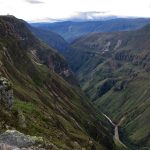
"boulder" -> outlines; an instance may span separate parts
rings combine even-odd
[[[23,147],[27,147],[31,146],[35,144],[35,142],[32,138],[32,137],[25,135],[24,134],[19,132],[20,131],[12,130],[7,130],[7,131],[0,135],[0,143],[2,143],[16,147],[20,147],[19,148]]]
[[[20,148],[12,146],[2,143],[0,143],[0,150],[46,150],[46,149],[32,146],[27,148]]]
[[[59,148],[57,148],[57,146],[50,142],[46,143],[42,137],[32,136],[26,135],[16,130],[7,130],[7,131],[0,135],[0,150],[44,150],[48,149],[53,150],[59,150]],[[43,148],[44,147],[46,148]]]
[[[21,149],[13,146],[12,146],[2,143],[0,143],[0,150],[19,150]]]

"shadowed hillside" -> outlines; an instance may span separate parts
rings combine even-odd
[[[42,29],[35,27],[28,26],[31,31],[44,42],[55,49],[59,50],[62,54],[66,49],[68,49],[69,45],[60,35],[56,33],[46,29]]]

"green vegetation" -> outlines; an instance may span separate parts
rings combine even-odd
[[[150,34],[150,26],[148,25],[142,29],[135,31],[108,33],[96,33],[90,34],[79,39],[72,43],[73,50],[66,54],[66,55],[72,66],[72,68],[76,73],[80,82],[82,88],[85,92],[87,96],[91,98],[92,102],[103,112],[107,114],[115,123],[119,123],[122,118],[124,118],[120,125],[123,131],[122,136],[126,143],[129,147],[136,146],[136,149],[139,149],[143,147],[150,147],[149,135],[150,125],[149,119],[150,113],[150,60],[149,42]]]
[[[56,144],[56,146],[62,149],[69,150],[73,148],[73,143],[76,142],[82,147],[88,144],[89,139],[93,141],[93,148],[98,149],[113,149],[114,142],[113,144],[112,136],[109,124],[106,119],[104,119],[100,113],[98,116],[96,111],[81,91],[79,87],[70,84],[59,75],[67,64],[63,57],[59,55],[56,51],[48,47],[35,38],[26,26],[29,26],[24,21],[16,19],[15,17],[3,16],[0,19],[0,74],[12,82],[13,87],[14,99],[12,110],[8,110],[2,107],[0,109],[0,133],[7,129],[15,129],[29,135],[42,138],[44,142]],[[103,118],[101,121],[100,117]]]

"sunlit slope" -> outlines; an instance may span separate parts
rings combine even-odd
[[[85,92],[92,100],[98,108],[110,116],[114,121],[118,122],[123,116],[124,118],[121,125],[126,132],[127,136],[132,142],[141,146],[149,146],[149,134],[150,124],[148,116],[150,115],[150,77],[149,79],[150,73],[150,25],[143,27],[143,29],[135,31],[118,32],[112,33],[95,33],[82,37],[78,39],[72,43],[73,50],[66,53],[67,57],[71,64],[73,69],[77,74],[79,80],[81,84],[82,88]]]

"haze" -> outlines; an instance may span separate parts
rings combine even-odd
[[[63,20],[73,18],[83,17],[86,19],[90,19],[97,18],[103,16],[110,16],[133,17],[150,17],[150,1],[148,0],[0,0],[0,15],[4,15],[8,14],[13,15],[19,18],[23,19],[27,21],[42,21]]]

